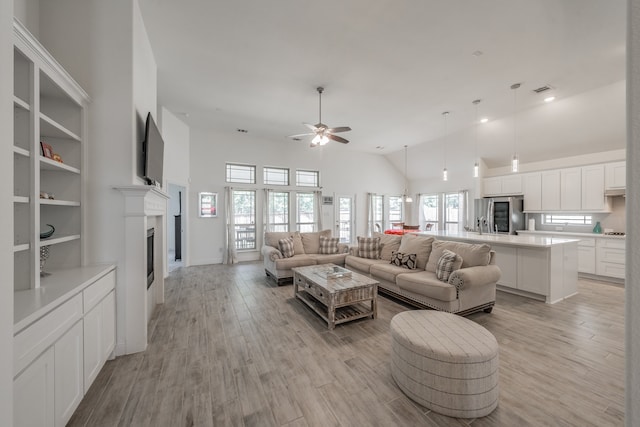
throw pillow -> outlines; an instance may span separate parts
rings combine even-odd
[[[445,249],[442,255],[439,259],[437,264],[436,275],[438,279],[444,282],[448,282],[450,276],[452,272],[460,268],[463,262],[462,257],[451,251]]]
[[[334,254],[338,253],[338,247],[339,239],[338,237],[332,238],[330,237],[320,236],[319,241],[319,254]]]
[[[406,268],[411,270],[416,269],[417,265],[416,266],[417,254],[406,254],[399,252],[393,251],[392,258],[390,263],[399,267]]]
[[[397,251],[404,253],[413,253],[417,254],[417,269],[424,269],[430,256],[433,237],[428,237],[409,234],[402,235],[400,246]]]
[[[358,256],[362,258],[373,259],[379,259],[380,247],[380,238],[376,237],[372,237],[370,238],[357,236],[358,246]]]
[[[293,256],[294,254],[294,244],[293,239],[294,238],[290,237],[288,238],[280,239],[278,243],[280,251],[285,259]]]

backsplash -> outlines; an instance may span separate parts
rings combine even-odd
[[[561,231],[568,232],[591,232],[597,221],[600,221],[602,229],[611,229],[617,232],[626,232],[626,212],[625,214],[626,201],[626,197],[612,197],[612,212],[608,213],[593,213],[593,224],[588,226],[583,226],[569,225],[565,226],[555,225],[546,225],[542,224],[542,220],[543,214],[526,214],[526,218],[525,225],[530,218],[534,218],[536,223],[535,228],[541,231],[559,231],[556,227],[562,227]]]

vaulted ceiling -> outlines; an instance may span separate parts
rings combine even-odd
[[[522,162],[623,148],[625,128],[625,64],[626,2],[622,0],[476,0],[341,0],[207,1],[140,0],[141,9],[158,67],[158,99],[161,104],[184,119],[193,128],[227,130],[246,129],[252,136],[293,144],[305,144],[309,141],[292,141],[286,136],[305,132],[302,122],[318,122],[318,86],[324,86],[322,120],[330,126],[350,126],[353,130],[343,135],[352,142],[339,148],[386,154],[395,164],[404,158],[402,147],[408,144],[412,153],[423,153],[425,164],[442,154],[446,144],[451,155],[475,156],[474,99],[480,99],[479,116],[491,119],[478,130],[478,152],[489,167],[507,165],[515,138]],[[415,166],[418,160],[412,155],[411,177],[423,177]],[[546,84],[553,88],[542,95],[532,91]],[[546,105],[542,99],[552,93],[557,101]],[[446,132],[441,112],[450,111]],[[522,86],[515,94],[509,87],[518,81]]]

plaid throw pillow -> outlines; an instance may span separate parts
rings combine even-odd
[[[437,278],[442,281],[448,282],[450,276],[452,272],[460,268],[463,260],[460,256],[453,252],[449,250],[445,249],[442,255],[439,259],[437,264],[436,273]]]
[[[320,236],[320,240],[319,253],[322,254],[334,254],[338,253],[338,247],[339,239],[338,237],[332,238],[330,237]]]
[[[357,236],[358,244],[358,256],[363,258],[372,259],[379,259],[380,247],[380,238],[376,237],[370,238]]]
[[[289,237],[289,238],[280,239],[278,242],[280,251],[285,259],[293,256],[294,254],[294,245],[293,238]]]
[[[390,263],[399,267],[406,268],[411,270],[416,269],[417,265],[416,266],[417,260],[417,254],[405,254],[397,251],[393,251]]]

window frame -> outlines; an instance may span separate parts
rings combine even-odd
[[[265,185],[284,186],[290,186],[290,168],[267,166],[263,166],[263,182]],[[267,174],[270,173],[276,174],[286,175],[286,182],[278,181],[272,181],[267,178]]]
[[[320,171],[307,169],[296,169],[296,186],[300,187],[319,188],[320,186]],[[315,176],[314,183],[316,185],[305,183],[301,183],[300,179],[300,175],[306,173],[311,174]]]
[[[297,231],[302,232],[315,232],[317,227],[317,217],[320,213],[316,211],[316,203],[315,198],[316,196],[314,192],[309,192],[299,191],[295,193],[295,226]],[[312,222],[301,222],[300,219],[301,212],[300,205],[301,196],[311,196]],[[311,230],[306,230],[302,231],[302,226],[307,226],[311,224]]]
[[[229,183],[244,184],[256,184],[257,166],[255,165],[239,163],[230,162],[226,162],[225,167],[225,182]],[[235,166],[239,170],[246,168],[248,169],[250,177],[249,176],[249,181],[245,180],[232,179],[231,173],[233,170]]]
[[[286,232],[290,231],[291,223],[291,191],[281,191],[269,190],[267,197],[269,197],[269,207],[270,211],[268,213],[267,220],[267,224],[262,225],[272,231],[281,231]],[[286,202],[284,205],[286,209],[286,213],[275,213],[273,209],[274,204],[272,199],[277,195],[286,195]],[[287,220],[284,222],[274,222],[272,221],[276,215],[284,215]],[[278,227],[284,228],[279,230]]]
[[[592,214],[579,214],[581,213],[572,214],[558,213],[560,214],[550,213],[546,213],[542,215],[542,220],[544,225],[552,225],[575,226],[584,226],[586,227],[594,225],[594,219]],[[577,222],[579,221],[578,217],[582,217],[582,222]]]
[[[256,238],[257,234],[257,225],[256,221],[257,217],[257,211],[256,207],[257,199],[257,192],[253,189],[233,189],[232,192],[231,197],[233,197],[234,219],[234,229],[236,236],[235,241],[236,251],[253,251],[257,250],[257,242]],[[238,214],[237,210],[236,193],[252,193],[252,212],[249,213],[249,219],[253,218],[253,221],[246,223],[238,223],[237,220],[238,216],[243,214]],[[240,248],[238,243],[242,241],[247,242],[253,242],[253,247],[244,245]],[[239,239],[238,237],[240,232],[246,232],[247,238]],[[237,229],[240,227],[246,228],[242,230]],[[254,236],[251,238],[251,233]]]

